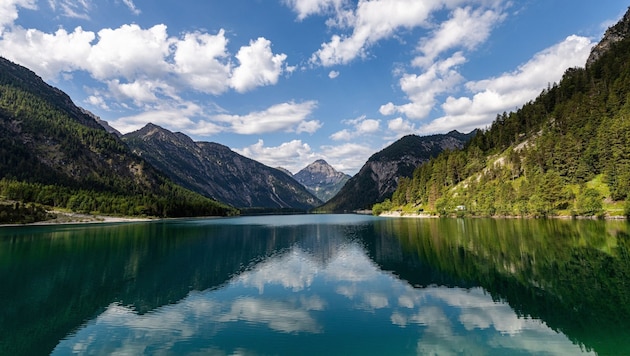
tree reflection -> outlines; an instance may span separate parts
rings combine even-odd
[[[469,285],[479,285],[489,292],[495,300],[505,300],[520,315],[544,320],[550,327],[567,335],[575,343],[604,354],[630,354],[630,279],[630,241],[627,222],[542,220],[450,219],[435,219],[421,220],[399,219],[383,222],[377,234],[382,235],[390,230],[403,246],[403,261],[418,261],[447,274],[448,278],[440,277],[435,283],[448,285],[454,281],[460,280]],[[413,281],[418,277],[411,268],[401,272],[401,278]]]

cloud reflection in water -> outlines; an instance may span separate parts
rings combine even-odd
[[[261,348],[261,340],[272,350],[290,349],[299,350],[297,345],[312,342],[311,336],[319,335],[318,342],[340,343],[339,334],[350,327],[359,335],[371,328],[382,330],[382,343],[404,341],[416,345],[412,353],[431,354],[477,353],[484,354],[502,351],[541,352],[552,354],[570,354],[583,351],[564,336],[550,329],[541,321],[517,316],[508,304],[495,301],[480,288],[465,289],[434,286],[418,289],[382,270],[368,257],[359,243],[340,243],[326,249],[333,251],[327,258],[319,258],[296,245],[284,253],[275,255],[237,276],[220,289],[192,292],[176,304],[164,306],[141,316],[130,308],[114,303],[104,312],[58,345],[53,354],[74,352],[122,354],[201,352],[210,353],[267,353]],[[370,354],[370,343],[362,344]],[[357,342],[348,338],[347,343]]]

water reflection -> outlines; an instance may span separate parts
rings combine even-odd
[[[544,352],[548,354],[570,354],[582,351],[563,335],[555,332],[539,320],[518,316],[507,303],[495,301],[481,288],[439,287],[415,288],[391,273],[383,271],[369,256],[362,240],[347,239],[343,229],[337,226],[318,236],[318,243],[314,245],[309,237],[296,241],[291,247],[270,255],[233,278],[220,288],[192,292],[178,303],[161,307],[146,314],[139,314],[130,306],[113,303],[101,314],[59,344],[52,354],[65,354],[78,351],[100,354],[121,353],[125,354],[197,352],[225,354],[240,353],[271,354],[417,354],[492,354]]]
[[[0,229],[0,354],[133,354],[460,354],[569,354],[580,353],[621,354],[630,352],[630,238],[627,224],[589,221],[386,219],[352,215],[308,215],[271,217],[247,217],[211,220],[181,220],[138,224]]]

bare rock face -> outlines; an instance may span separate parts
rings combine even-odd
[[[605,53],[609,50],[612,45],[628,37],[630,33],[630,9],[617,24],[610,27],[605,33],[603,38],[597,45],[592,48],[591,53],[587,61],[586,66],[590,65],[596,61]]]
[[[324,160],[317,160],[306,167],[293,176],[296,180],[307,188],[314,195],[324,202],[336,195],[343,186],[351,177],[346,174],[336,170]]]

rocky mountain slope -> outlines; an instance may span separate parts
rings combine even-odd
[[[227,147],[216,143],[206,142],[195,142],[183,133],[174,133],[153,124],[149,124],[140,130],[124,135],[123,140],[131,149],[170,177],[175,182],[191,190],[225,203],[243,209],[285,209],[308,210],[318,205],[322,202],[311,194],[301,185],[285,173],[233,152]]]
[[[77,211],[110,214],[166,216],[223,215],[231,213],[232,209],[186,190],[174,184],[145,161],[137,156],[117,137],[109,133],[90,115],[73,103],[69,96],[58,89],[50,86],[30,70],[0,57],[0,197],[21,202],[33,202]]]
[[[446,134],[434,135],[421,137],[414,135],[405,136],[381,151],[371,156],[359,172],[348,181],[335,197],[317,209],[323,211],[351,211],[369,209],[376,203],[391,197],[392,193],[397,189],[399,177],[410,177],[417,166],[427,161],[444,150],[461,149],[474,133],[464,134],[455,131]]]
[[[336,170],[324,160],[320,159],[308,165],[293,176],[293,178],[303,185],[313,194],[323,202],[327,201],[337,194],[345,184],[351,177],[351,176]]]

